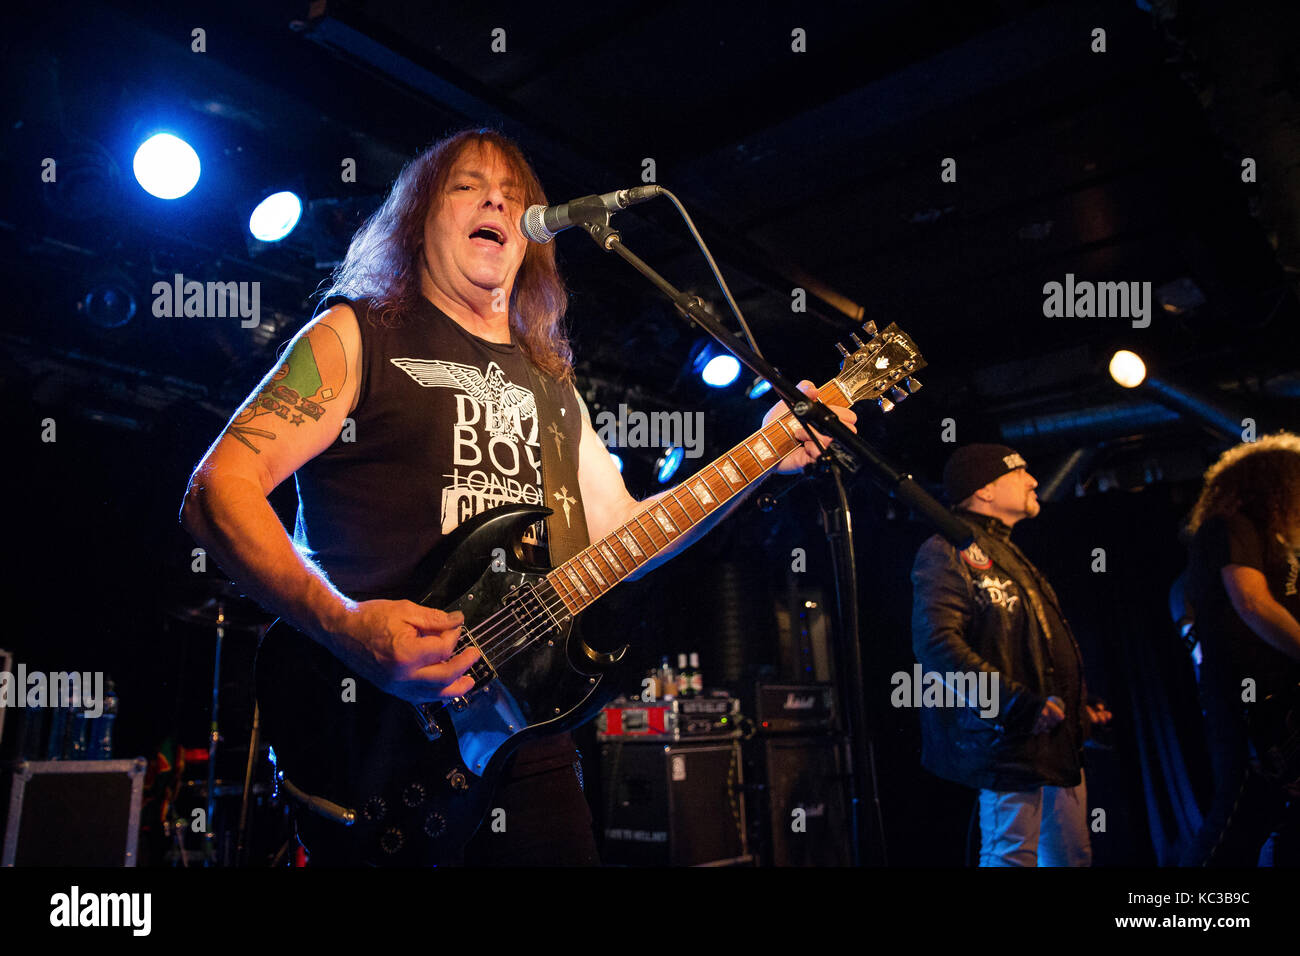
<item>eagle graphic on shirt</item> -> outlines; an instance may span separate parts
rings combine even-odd
[[[532,391],[507,380],[500,366],[491,361],[484,372],[474,366],[445,361],[404,358],[394,358],[389,360],[423,387],[446,387],[459,390],[487,408],[487,428],[496,438],[522,432],[521,421],[536,415],[535,397]]]

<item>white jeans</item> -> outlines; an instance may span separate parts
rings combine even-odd
[[[981,790],[979,797],[981,844],[980,867],[1051,866],[1090,866],[1092,857],[1087,817],[1086,780],[1081,778],[1081,784],[1071,788],[1047,786],[1025,791],[1003,791]]]

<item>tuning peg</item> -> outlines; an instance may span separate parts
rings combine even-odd
[[[850,354],[844,346],[841,343],[837,342],[835,344],[836,349],[837,349],[843,358],[848,358]]]
[[[877,400],[877,404],[881,411],[887,413],[895,408],[895,403],[888,398],[882,395]]]
[[[852,342],[856,348],[860,349],[864,347],[864,342],[855,334],[850,334],[850,338]]]
[[[877,327],[875,321],[867,321],[862,328],[864,333],[870,337],[874,337],[877,333]]]
[[[889,397],[896,403],[901,402],[907,398],[909,393],[896,385],[889,388]]]
[[[910,394],[914,394],[921,389],[922,383],[918,380],[910,376],[905,379],[904,384]]]

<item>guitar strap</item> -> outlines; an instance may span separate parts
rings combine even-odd
[[[542,456],[542,480],[544,503],[553,512],[546,522],[548,550],[552,566],[557,566],[590,544],[578,477],[579,455],[582,434],[583,408],[573,387],[558,382],[528,363],[537,409],[537,418]]]

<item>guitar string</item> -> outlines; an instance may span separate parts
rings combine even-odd
[[[499,652],[504,643],[510,653],[495,662],[488,658],[488,664],[494,668],[502,666],[552,630],[548,619],[532,617],[526,622],[522,622],[516,617],[514,621],[520,625],[520,630],[511,630],[511,621],[507,620],[499,622],[499,626],[482,637],[478,637],[471,631],[471,637],[478,645],[486,659],[490,651]],[[549,618],[557,608],[563,608],[564,614],[569,618],[575,617],[577,612],[569,612],[567,605],[559,589],[550,579],[549,575],[542,579],[551,587],[555,597],[554,603],[548,603],[549,599],[535,591],[539,604],[547,613]],[[687,530],[697,524],[718,508],[746,489],[760,476],[748,480],[738,489],[732,489],[725,499],[715,499],[714,508],[705,508],[701,504],[702,514],[700,518],[691,520]],[[601,596],[638,568],[644,565],[644,561],[630,569],[624,569],[615,581],[607,585],[596,597]],[[590,545],[565,563],[580,559],[581,555],[589,551],[598,550],[599,545],[611,537],[617,537],[617,531]],[[508,606],[495,613],[476,627],[481,628],[483,624],[492,622],[512,609]],[[691,514],[681,502],[676,501],[689,519]],[[667,538],[665,548],[677,538]],[[678,529],[678,537],[685,533],[682,529]],[[605,562],[613,568],[613,564],[605,557]],[[584,606],[594,602],[594,598],[585,602]],[[540,627],[540,631],[534,632],[534,625]],[[616,559],[617,565],[622,566],[622,560]],[[724,477],[729,489],[732,484]],[[653,544],[653,538],[647,533],[647,537]]]
[[[480,637],[473,631],[468,632],[471,640],[476,644],[490,667],[502,666],[551,630],[548,620],[537,618],[530,618],[527,622],[521,621],[516,616],[513,621],[520,626],[519,630],[511,630],[512,622],[508,619],[497,622],[498,626]],[[565,602],[557,587],[550,581],[549,576],[543,579],[550,585],[556,596],[556,603],[548,604],[546,599],[534,590],[539,603],[550,617],[557,608],[563,608],[570,619],[576,615],[569,613]],[[701,505],[702,513],[700,519],[692,519],[688,529],[697,524],[719,507],[748,488],[760,475],[745,482],[740,489],[732,489],[726,499],[717,499],[714,508],[708,509]],[[484,625],[490,625],[502,616],[512,612],[513,605],[507,605],[476,625],[476,630],[481,630]],[[504,644],[511,652],[494,663],[489,656],[489,650],[493,653],[499,652]],[[791,416],[785,416],[771,424],[778,424],[786,431],[788,438],[793,438],[792,430],[786,422]],[[636,565],[631,571],[625,570],[613,583],[606,586],[597,597],[609,590],[634,570],[642,565]],[[600,543],[607,539],[602,538],[600,542],[590,545],[569,561],[580,558],[583,553],[597,548]],[[758,457],[749,449],[748,440],[737,447],[744,447],[758,463]],[[759,432],[771,446],[772,440],[766,436],[767,426]],[[689,519],[691,514],[681,502],[676,502]],[[665,547],[676,539],[672,538],[665,541]],[[540,631],[534,632],[534,625],[540,626]],[[732,483],[724,477],[729,489]],[[685,532],[678,528],[678,537]],[[605,538],[618,536],[617,532]],[[733,453],[729,452],[724,457],[728,457]],[[742,476],[745,470],[741,469]]]
[[[480,636],[471,630],[470,635],[486,658],[490,651],[500,651],[503,643],[508,646],[519,641],[519,632],[510,630],[511,620],[500,621],[498,628]],[[494,667],[505,663],[519,652],[527,648],[531,642],[537,640],[551,629],[549,621],[541,618],[532,618],[526,623],[521,621],[516,617],[515,622],[521,625],[526,640],[506,657],[494,663],[489,659],[488,664]],[[548,575],[542,579],[549,585],[555,596],[554,603],[548,603],[549,599],[534,590],[538,602],[549,617],[558,608],[562,608],[565,615],[572,619],[576,614],[569,611],[567,605],[559,589],[550,579]],[[702,514],[699,519],[690,519],[690,513],[680,501],[676,502],[690,521],[688,528],[693,527],[732,498],[749,487],[757,477],[748,481],[738,489],[732,489],[725,499],[715,499],[716,505],[712,508],[705,508],[701,504]],[[593,543],[553,571],[557,571],[572,561],[580,559],[583,554],[592,551],[598,551],[599,545],[609,538],[617,538],[617,531],[597,542]],[[616,580],[606,586],[597,596],[601,596],[645,563],[644,561],[628,569],[624,568]],[[501,609],[475,627],[480,632],[484,624],[490,624],[503,615],[511,611],[512,605]],[[541,626],[541,633],[533,633],[531,629],[534,623]],[[668,538],[665,543],[665,547],[677,538]],[[615,564],[604,558],[606,564],[613,568]],[[679,537],[686,532],[679,528],[677,537]],[[616,558],[616,563],[621,567],[624,562]],[[594,598],[585,602],[587,604],[594,603]],[[653,544],[653,538],[647,533],[647,537]],[[727,486],[730,490],[730,481]]]
[[[513,622],[508,619],[498,622],[498,626],[480,637],[475,631],[481,631],[484,624],[491,624],[498,618],[510,612],[513,606],[523,605],[522,600],[513,605],[501,609],[479,624],[470,634],[490,666],[494,668],[501,666],[551,631],[551,621],[557,609],[563,609],[563,614],[570,619],[576,616],[576,612],[570,612],[561,592],[548,575],[542,579],[551,589],[555,596],[553,600],[539,593],[540,585],[532,591],[538,603],[547,614],[546,618],[530,615],[526,621],[521,621],[516,616]],[[642,562],[631,569],[624,569],[623,573],[614,581],[606,586],[597,597],[609,590],[646,562]],[[504,657],[494,662],[489,657],[489,652],[494,653],[500,652],[504,644],[509,653]],[[595,549],[611,535],[600,540],[577,554],[570,561],[578,559],[583,553]],[[711,513],[716,509],[704,510],[701,518],[691,521],[692,528]],[[511,630],[512,623],[519,624],[519,630]],[[665,543],[665,547],[676,539],[672,538]],[[689,519],[689,512],[679,503]],[[733,491],[726,501],[739,492]],[[686,532],[678,528],[678,536]],[[585,602],[587,604],[594,603],[594,598]],[[742,489],[748,487],[748,482]]]
[[[505,664],[551,631],[550,620],[555,618],[553,612],[558,608],[563,608],[566,615],[570,618],[576,617],[575,613],[570,613],[563,596],[548,576],[543,578],[555,594],[556,600],[552,604],[534,588],[533,593],[547,615],[546,619],[529,615],[528,620],[522,621],[512,613],[514,605],[506,605],[477,625],[475,629],[480,631],[484,625],[489,625],[489,631],[480,637],[466,627],[466,633],[471,641],[477,646],[488,665],[494,669]],[[753,479],[749,479],[738,489],[731,489],[731,482],[723,476],[731,493],[724,499],[715,499],[715,506],[710,509],[701,505],[702,513],[700,519],[692,519],[688,528],[693,527],[718,508],[749,487],[761,474]],[[760,430],[757,434],[762,437],[772,446],[772,439],[765,434],[771,425],[779,425],[786,433],[787,438],[794,439],[793,431],[787,422],[793,417],[786,415]],[[606,586],[596,597],[601,596],[624,579],[629,574],[642,565],[636,565],[631,571],[625,570],[613,583]],[[582,554],[595,549],[609,537],[618,537],[616,532],[598,542],[590,545],[568,561],[579,558]],[[494,663],[489,656],[489,652],[499,653],[504,645],[508,653]],[[736,447],[746,449],[756,462],[761,461],[749,446],[749,439]],[[671,491],[668,495],[675,501],[689,520],[690,513]],[[518,629],[512,629],[512,621],[508,618],[497,621],[509,613],[514,619],[513,623],[518,625]],[[671,538],[665,542],[665,547],[677,539]],[[733,452],[729,452],[721,457],[729,459]],[[681,529],[677,529],[679,537],[684,533]],[[653,543],[653,537],[646,535]],[[495,630],[490,626],[496,623]],[[592,598],[587,604],[594,603]],[[796,440],[795,447],[800,443]],[[740,472],[744,475],[743,467]]]

